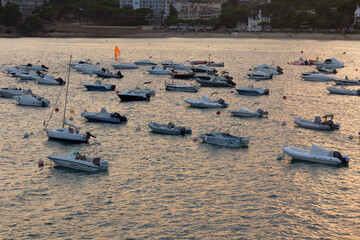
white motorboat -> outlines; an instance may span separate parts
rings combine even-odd
[[[350,80],[346,78],[344,79],[336,79],[332,80],[334,81],[336,85],[360,85],[360,80]]]
[[[282,68],[278,66],[276,67],[266,64],[262,64],[256,67],[253,68],[258,71],[259,71],[272,75],[278,75],[283,74],[283,70]]]
[[[85,64],[89,65],[93,65],[91,62],[87,61],[77,61],[79,62],[74,62],[70,64],[71,67],[75,67],[76,66]]]
[[[158,64],[149,60],[141,60],[143,61],[138,61],[134,62],[134,64],[139,65],[150,66],[148,65],[154,66]]]
[[[38,66],[40,65],[33,65],[29,63],[26,65],[22,65],[17,68],[22,69],[36,71],[42,71],[49,70],[47,69],[49,68],[44,65]]]
[[[153,132],[170,135],[180,135],[191,134],[192,132],[193,131],[189,128],[187,128],[180,126],[175,126],[175,124],[171,122],[167,124],[161,124],[153,122],[150,122],[148,126]]]
[[[341,88],[337,88],[328,86],[328,87],[325,88],[330,92],[330,93],[343,95],[347,95],[360,96],[360,89],[354,90],[345,89],[343,86]]]
[[[95,71],[99,71],[100,70],[97,66],[90,64],[82,64],[80,65],[75,65],[73,68],[80,72],[84,74],[95,74]]]
[[[307,81],[315,81],[319,82],[334,81],[334,78],[326,74],[314,72],[303,72],[301,76],[301,78],[302,78]]]
[[[36,80],[37,78],[41,78],[41,75],[38,74],[33,71],[29,71],[31,72],[18,72],[14,74],[15,77],[19,77],[22,80]]]
[[[54,76],[47,74],[44,75],[46,76],[34,78],[36,79],[34,80],[40,84],[51,85],[64,85],[65,83],[65,81],[61,78],[54,78]]]
[[[116,86],[117,85],[107,84],[102,84],[100,80],[96,80],[95,83],[91,84],[83,84],[84,88],[85,86],[88,91],[110,91],[115,90]]]
[[[335,69],[328,68],[324,67],[316,67],[317,70],[322,73],[329,74],[336,74],[338,71]]]
[[[125,77],[120,73],[122,72],[119,71],[115,73],[110,72],[108,69],[103,68],[99,70],[95,70],[94,72],[98,77],[107,78],[121,78]]]
[[[154,67],[150,67],[152,68],[145,70],[151,74],[160,75],[167,75],[172,74],[172,71],[168,69],[167,70],[164,66],[163,68],[159,66],[152,66]]]
[[[113,113],[107,112],[107,111],[105,107],[102,107],[99,113],[87,112],[86,110],[80,114],[80,115],[89,121],[96,122],[110,123],[114,123],[118,124],[119,123],[125,123],[127,122],[127,118],[124,116],[123,116],[116,112],[111,112]]]
[[[342,68],[344,67],[344,63],[341,62],[334,58],[331,58],[327,59],[323,62],[314,62],[314,64],[318,67],[335,68]]]
[[[34,95],[30,89],[28,90],[26,90],[22,95],[14,96],[13,97],[18,103],[20,105],[33,106],[42,107],[46,107],[50,105],[50,103],[46,98]]]
[[[138,69],[138,66],[134,64],[130,63],[116,63],[111,65],[116,69]]]
[[[284,153],[295,159],[312,162],[318,163],[333,164],[331,165],[348,164],[350,160],[350,158],[349,157],[345,155],[341,155],[340,152],[329,150],[324,149],[314,144],[313,143],[310,149],[311,150],[306,150],[293,147],[289,146],[285,146],[283,149]]]
[[[203,141],[205,143],[228,147],[239,148],[244,147],[248,147],[249,140],[245,137],[241,137],[230,134],[230,129],[234,126],[238,126],[241,124],[232,124],[226,131],[222,131],[221,129],[217,130],[215,129],[209,132],[204,134],[200,134],[199,136]]]
[[[340,125],[333,122],[333,117],[335,117],[331,114],[330,114],[323,116],[324,120],[323,122],[319,116],[316,116],[314,121],[304,119],[300,118],[296,118],[294,121],[294,123],[300,127],[317,130],[336,130],[340,128]]]
[[[92,143],[86,148],[80,152],[76,150],[75,150],[69,155],[48,155],[47,158],[48,158],[55,163],[55,165],[69,168],[79,170],[88,171],[92,172],[102,170],[107,170],[108,166],[108,162],[100,159],[99,157],[90,157],[91,152],[92,152],[96,149],[90,149],[92,150],[87,152],[89,153],[84,152],[88,149],[88,147],[94,146],[96,147],[100,145],[100,143]]]
[[[234,116],[239,117],[263,117],[268,115],[268,113],[267,111],[263,111],[260,107],[257,111],[254,111],[249,109],[243,108],[238,109],[240,110],[232,110],[228,111]]]
[[[29,71],[22,69],[17,68],[19,67],[11,67],[5,66],[5,70],[10,74],[14,75],[15,73],[22,72],[27,72]]]
[[[149,92],[142,89],[135,89],[133,90],[126,90],[117,94],[121,101],[149,101],[151,96],[151,95]]]
[[[197,65],[199,66],[194,66],[190,69],[194,72],[201,72],[205,73],[206,72],[215,73],[218,71],[214,68],[210,68],[205,65]]]
[[[192,85],[183,85],[172,83],[166,83],[165,81],[165,89],[169,91],[174,91],[191,92],[198,92],[198,86]]]
[[[250,95],[254,96],[261,95],[268,95],[269,93],[269,89],[259,88],[255,88],[251,85],[247,87],[237,88],[235,88],[239,95]]]
[[[254,71],[247,73],[247,76],[252,79],[259,80],[267,80],[272,79],[273,75],[268,73],[263,72],[258,70]]]
[[[7,88],[1,88],[0,91],[0,96],[6,98],[13,98],[15,96],[19,96],[23,94],[26,90],[19,88],[14,88],[11,87]]]
[[[69,68],[65,98],[64,111],[63,119],[62,123],[62,127],[53,130],[51,129],[47,129],[48,123],[49,123],[53,113],[55,106],[54,107],[46,124],[45,125],[45,131],[49,139],[61,140],[62,141],[84,142],[88,142],[88,141],[90,137],[94,137],[95,138],[90,132],[85,132],[87,133],[83,134],[79,131],[80,129],[81,128],[66,122],[66,117],[67,101],[70,78],[71,57],[70,56],[70,61]],[[59,94],[58,99],[60,96]]]
[[[163,62],[161,63],[164,67],[169,68],[171,68],[175,70],[179,70],[190,71],[191,69],[191,67],[187,66],[186,65],[182,63],[167,62]]]
[[[196,77],[196,81],[202,86],[207,87],[233,87],[237,84],[236,83],[232,81],[232,77],[227,76],[227,78],[217,76],[213,76],[208,80],[197,78]]]
[[[176,63],[178,64],[174,64],[171,68],[175,70],[191,71],[191,67],[184,65],[186,64],[180,63]]]
[[[222,99],[216,99],[214,100],[209,97],[203,94],[201,99],[185,99],[185,102],[191,105],[190,106],[190,107],[205,108],[224,108],[228,107],[228,103],[227,103]],[[212,95],[215,93],[211,94]]]
[[[87,141],[91,138],[89,137],[95,137],[90,132],[86,132],[85,134],[80,133],[80,127],[77,127],[64,121],[63,127],[62,128],[54,129],[55,130],[46,129],[45,131],[49,139],[59,140],[63,141],[82,142],[89,142]]]

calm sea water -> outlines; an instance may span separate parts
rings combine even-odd
[[[360,180],[359,105],[360,97],[329,95],[325,87],[333,84],[308,82],[300,79],[300,73],[313,69],[307,66],[294,66],[286,64],[301,57],[308,59],[335,57],[344,62],[346,67],[338,72],[338,76],[353,79],[359,77],[360,59],[360,42],[350,41],[276,40],[248,39],[31,39],[18,39],[0,39],[1,52],[0,59],[1,66],[41,62],[48,66],[55,76],[64,78],[70,54],[74,61],[89,59],[103,67],[112,67],[115,44],[120,47],[122,61],[129,62],[151,58],[155,62],[168,61],[180,62],[208,59],[225,62],[225,69],[239,86],[253,86],[270,88],[270,95],[257,97],[241,96],[228,89],[201,88],[198,93],[165,92],[164,86],[167,76],[151,76],[145,70],[149,67],[141,67],[137,70],[123,70],[124,78],[120,80],[112,79],[103,81],[116,85],[118,90],[134,88],[150,80],[148,87],[156,89],[156,95],[148,102],[121,103],[114,92],[86,92],[81,84],[95,82],[95,76],[84,75],[71,71],[68,109],[74,109],[74,114],[67,113],[67,117],[73,116],[75,124],[93,133],[102,144],[99,155],[110,163],[109,171],[92,174],[55,167],[45,156],[49,154],[68,154],[75,148],[83,148],[86,144],[75,145],[48,140],[43,130],[43,122],[47,120],[52,108],[19,107],[12,99],[0,99],[0,161],[0,237],[4,239],[242,239],[360,239]],[[288,159],[276,160],[285,144],[308,149],[312,143],[348,154],[352,160],[347,168],[295,161]],[[192,141],[193,137],[217,127],[225,128],[234,123],[241,123],[241,135],[250,138],[249,149],[230,149]],[[336,123],[340,123],[342,129],[332,132],[313,131],[294,127],[293,120],[297,117],[311,118],[334,112]],[[85,122],[80,115],[83,109],[97,113],[103,107],[128,116],[128,124],[112,125]],[[228,109],[222,109],[219,116],[214,109],[192,109],[184,102],[184,98],[200,98],[203,93],[209,95],[215,91],[230,104]],[[269,81],[255,82],[244,77],[248,69],[261,64],[271,62],[284,68],[284,74]],[[184,137],[152,134],[147,126],[150,121],[162,123],[172,122],[192,128],[194,134]],[[269,117],[261,119],[246,119],[231,117],[228,111],[250,106],[257,100],[260,107],[269,112]],[[39,85],[33,82],[17,84],[47,98],[54,104],[60,87]],[[1,72],[0,87],[15,86],[16,80]],[[60,127],[62,111],[55,113],[50,123],[51,128]],[[39,168],[36,162],[40,159],[45,160],[45,167]],[[22,138],[25,132],[31,133],[30,138]],[[281,121],[287,121],[287,126],[281,126]],[[356,136],[351,140],[347,137],[351,134]]]

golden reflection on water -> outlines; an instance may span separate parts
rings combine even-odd
[[[118,90],[134,88],[150,80],[148,87],[156,89],[156,95],[148,102],[121,103],[114,92],[86,92],[81,84],[95,81],[95,76],[82,75],[72,70],[69,94],[69,109],[73,109],[74,124],[94,133],[102,144],[100,155],[111,163],[107,173],[91,174],[56,168],[47,161],[45,168],[39,169],[36,165],[37,159],[44,159],[49,154],[68,154],[75,146],[47,140],[42,125],[52,110],[17,106],[12,99],[0,99],[1,141],[1,198],[3,214],[0,220],[5,229],[0,235],[4,238],[94,238],[237,238],[282,238],[286,239],[323,237],[331,239],[354,239],[360,237],[358,214],[359,165],[357,159],[359,155],[359,101],[358,97],[331,95],[326,90],[327,83],[306,82],[300,79],[300,73],[314,68],[306,66],[294,66],[286,64],[301,57],[308,59],[335,57],[346,64],[339,72],[338,77],[358,78],[360,43],[351,41],[272,40],[250,39],[50,39],[25,38],[21,39],[0,39],[2,50],[1,61],[4,66],[39,62],[46,65],[55,76],[64,78],[70,54],[75,61],[89,59],[103,67],[111,67],[115,44],[120,47],[122,61],[129,62],[151,58],[155,62],[168,61],[181,62],[211,58],[215,61],[222,61],[238,86],[252,85],[270,89],[270,95],[257,97],[241,96],[228,89],[201,88],[198,93],[165,92],[164,83],[169,77],[148,75],[145,70],[149,67],[141,67],[137,70],[123,70],[124,78],[103,81],[116,85]],[[351,156],[350,166],[343,168],[288,160],[275,160],[285,144],[308,149],[312,143],[340,151]],[[241,134],[250,138],[249,149],[228,149],[192,141],[193,137],[217,127],[225,128],[234,123],[242,123]],[[331,132],[312,131],[295,127],[292,121],[297,117],[312,118],[332,112],[341,127],[339,131]],[[128,123],[120,126],[85,122],[79,114],[85,109],[96,112],[104,106],[110,111],[117,111],[128,116]],[[221,109],[221,115],[215,115],[216,110],[188,108],[184,98],[200,98],[202,94],[209,95],[215,91],[230,104],[228,109]],[[248,69],[261,64],[273,62],[284,69],[284,75],[276,76],[271,81],[255,82],[244,77]],[[194,134],[184,137],[159,135],[149,132],[147,125],[150,121],[165,123],[172,121],[176,124],[191,127]],[[269,117],[261,119],[244,119],[232,117],[228,111],[250,106],[256,101],[260,101],[260,107],[269,112]],[[18,85],[48,98],[54,105],[59,86],[44,86],[29,82]],[[0,79],[1,87],[15,85],[15,80],[2,73]],[[63,115],[61,110],[53,116],[50,127],[59,127]],[[27,139],[22,138],[25,131],[33,134]],[[281,126],[280,121],[287,121],[287,126]],[[349,134],[356,136],[353,140],[348,139]]]

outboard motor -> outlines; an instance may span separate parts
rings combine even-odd
[[[111,85],[110,89],[113,90],[115,90],[116,86],[117,85]]]
[[[88,131],[87,130],[86,135],[88,139],[91,137],[95,138],[97,137],[93,135]]]
[[[222,99],[219,99],[218,102],[219,104],[224,105],[225,103],[226,102]]]
[[[261,118],[262,117],[265,115],[268,115],[268,112],[267,111],[263,111],[263,110],[259,108],[257,111],[257,113],[259,113]]]
[[[151,96],[150,94],[146,94],[146,100],[149,101]]]
[[[41,65],[42,68],[47,69],[49,68],[44,65]]]
[[[120,76],[120,78],[123,78],[123,76],[119,70],[117,73],[118,76]]]
[[[58,83],[59,81],[59,85],[64,85],[65,83],[65,81],[61,78],[56,78],[58,79],[55,79]]]
[[[279,66],[277,66],[276,69],[276,71],[280,73],[281,75],[283,73],[283,69]]]
[[[265,89],[264,93],[265,95],[269,95],[269,89]]]
[[[331,120],[329,120],[328,123],[329,127],[330,125],[330,130],[340,129],[338,128],[341,127],[337,124],[333,124],[335,123]]]
[[[343,164],[346,164],[350,161],[349,160],[348,158],[344,158],[341,154],[340,152],[336,151],[333,152],[333,157],[340,159]]]
[[[180,135],[183,135],[184,136],[186,132],[185,128],[183,127],[181,127],[180,130]]]
[[[357,90],[356,91],[360,96],[360,89],[359,89]]]
[[[105,72],[107,70],[105,68],[101,68],[101,71]]]

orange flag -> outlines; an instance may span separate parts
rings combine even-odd
[[[120,55],[120,51],[118,47],[119,46],[115,46],[115,59],[119,57]]]

